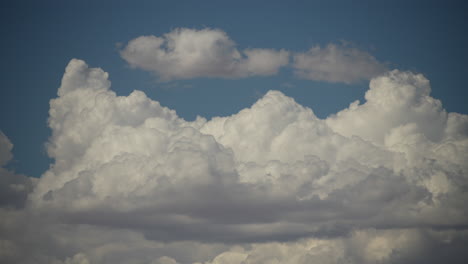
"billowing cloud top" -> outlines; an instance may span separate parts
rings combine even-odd
[[[111,90],[107,74],[101,69],[89,68],[85,62],[74,59],[68,65],[56,99],[51,100],[49,124],[53,132],[46,149],[55,161],[30,194],[26,208],[21,211],[2,211],[5,220],[0,224],[3,247],[8,249],[0,258],[28,263],[137,263],[411,263],[462,262],[466,240],[468,218],[467,201],[468,116],[444,111],[439,101],[431,97],[429,82],[423,75],[395,70],[372,79],[365,103],[354,102],[347,108],[324,120],[317,118],[311,109],[300,105],[279,91],[270,91],[249,108],[231,116],[187,122],[140,91],[135,91],[128,96],[118,96]],[[23,219],[37,219],[35,225],[41,227],[41,232],[35,232],[29,221]]]
[[[131,66],[153,72],[163,81],[201,77],[240,78],[257,75],[263,76],[276,74],[281,66],[287,65],[289,60],[289,54],[286,50],[260,49],[247,49],[241,52],[237,50],[236,45],[223,31],[216,29],[205,29],[199,30],[183,28],[179,28],[160,37],[154,36],[142,36],[130,41],[126,47],[121,51],[121,55]]]

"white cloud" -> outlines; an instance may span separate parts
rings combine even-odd
[[[82,60],[72,60],[67,67],[56,99],[51,100],[49,123],[53,133],[46,148],[55,161],[39,180],[25,206],[2,206],[0,228],[1,242],[0,259],[25,263],[225,263],[394,263],[441,262],[443,256],[450,256],[450,263],[461,263],[467,252],[460,250],[466,242],[467,200],[468,116],[445,112],[440,102],[430,96],[429,82],[421,75],[408,72],[393,71],[373,79],[363,105],[356,102],[337,114],[324,120],[317,118],[312,111],[278,91],[270,91],[253,105],[231,116],[187,122],[140,91],[135,91],[127,96],[118,96],[111,90],[107,74],[102,69],[90,68]],[[11,142],[3,137],[2,142],[4,161],[10,159]]]
[[[348,45],[339,45],[331,43],[323,48],[319,46],[312,47],[309,51],[302,53],[296,53],[293,57],[294,59],[293,66],[295,73],[299,78],[318,81],[352,83],[370,79],[384,72],[387,68],[370,54]]]
[[[336,131],[346,136],[355,135],[378,144],[383,144],[387,135],[391,134],[392,130],[405,125],[414,124],[416,131],[413,133],[421,133],[426,137],[432,141],[438,142],[443,139],[445,126],[447,119],[447,114],[443,108],[440,101],[430,97],[430,88],[429,81],[421,74],[415,74],[394,70],[383,75],[373,79],[370,83],[370,88],[365,95],[366,102],[360,106],[358,101],[352,103],[350,107],[339,112],[335,115],[327,119],[327,124]],[[396,141],[400,142],[401,138]]]
[[[258,48],[240,51],[236,48],[236,44],[223,30],[206,28],[200,30],[184,28],[179,28],[160,36],[141,36],[130,41],[120,52],[122,58],[126,60],[131,67],[138,68],[155,73],[163,81],[204,77],[231,78],[243,78],[251,76],[266,76],[276,74],[280,68],[289,64],[289,52],[285,50],[262,49]],[[335,44],[331,43],[324,47],[315,46],[306,52],[298,52],[294,54],[292,67],[299,78],[320,81],[332,82],[353,83],[370,79],[386,71],[386,67],[370,54],[347,44]]]
[[[187,79],[201,77],[240,78],[257,75],[264,76],[276,74],[280,67],[287,65],[289,61],[289,52],[284,50],[262,49],[247,49],[243,51],[237,50],[236,45],[225,32],[218,29],[205,29],[199,30],[183,28],[178,28],[160,37],[154,36],[142,36],[132,40],[128,44],[121,52],[121,56],[133,67],[153,72],[163,81],[178,79]]]

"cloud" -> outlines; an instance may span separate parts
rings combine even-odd
[[[448,255],[451,263],[462,263],[468,222],[467,197],[468,115],[446,112],[439,101],[431,97],[429,81],[422,75],[395,70],[372,79],[365,103],[354,102],[347,108],[325,119],[319,119],[310,108],[304,107],[279,91],[270,91],[249,108],[227,117],[216,117],[210,120],[200,117],[191,122],[181,119],[175,112],[150,99],[141,91],[118,97],[111,89],[107,73],[98,68],[90,68],[84,61],[73,59],[67,66],[57,98],[51,100],[48,123],[52,131],[46,150],[54,162],[33,187],[25,204],[14,207],[2,206],[0,213],[0,260],[24,263],[309,263],[402,263],[439,262]],[[2,156],[6,163],[11,157],[11,142],[2,137]]]
[[[276,74],[281,66],[289,64],[289,52],[284,50],[262,49],[247,49],[240,51],[236,48],[236,44],[232,41],[226,33],[218,29],[212,29],[206,28],[201,30],[178,28],[160,37],[154,36],[142,36],[132,40],[128,44],[121,52],[121,56],[134,68],[140,68],[155,73],[163,81],[179,79],[187,79],[201,77],[236,78],[243,78],[251,76],[266,76]]]
[[[0,166],[4,166],[5,165],[11,160],[13,156],[11,152],[13,145],[3,132],[0,131]]]
[[[421,74],[414,74],[395,70],[374,79],[370,82],[370,90],[366,92],[365,96],[366,102],[360,106],[358,101],[352,103],[348,109],[344,109],[333,116],[327,119],[327,124],[335,130],[344,135],[349,136],[354,134],[364,139],[372,141],[377,144],[383,144],[387,136],[387,144],[390,140],[392,130],[396,133],[395,129],[400,130],[405,126],[413,125],[415,130],[414,133],[421,133],[431,141],[439,142],[449,135],[444,135],[445,125],[448,120],[448,115],[439,100],[430,97],[430,88],[429,81]],[[393,139],[399,143],[403,139]],[[460,119],[461,123],[467,122]]]
[[[120,52],[122,58],[128,62],[130,66],[152,72],[158,76],[161,81],[165,81],[203,77],[230,78],[243,78],[251,76],[267,76],[277,74],[280,68],[289,65],[289,52],[285,50],[251,48],[240,51],[236,48],[236,44],[223,30],[206,28],[200,30],[184,28],[178,28],[161,36],[141,36],[130,41]],[[335,44],[331,43],[324,47],[316,46],[305,52],[294,52],[292,66],[297,77],[304,79],[319,81],[347,83],[348,84],[370,79],[386,71],[386,66],[368,53],[346,44]]]
[[[24,220],[25,214],[22,213],[25,207],[28,195],[33,190],[36,180],[23,175],[17,174],[11,170],[4,167],[10,162],[13,157],[12,151],[13,145],[7,136],[0,130],[0,263],[14,263],[18,260],[18,256],[24,253],[25,248],[18,245],[18,243],[22,238],[22,230],[16,225]],[[29,237],[29,234],[24,236]]]
[[[13,149],[13,145],[5,134],[0,130],[0,198],[0,208],[20,208],[24,207],[25,202],[27,198],[28,193],[33,190],[34,180],[28,177],[14,172],[3,167],[13,158],[11,151]]]
[[[352,232],[343,239],[332,239],[328,238],[316,239],[306,239],[291,243],[281,243],[275,242],[258,244],[254,244],[249,247],[234,247],[218,255],[206,264],[243,264],[266,263],[277,263],[296,264],[319,263],[329,264],[340,263],[439,263],[445,261],[452,263],[463,263],[463,243],[466,243],[466,239],[462,238],[466,233],[461,234],[451,231],[410,230],[406,229],[384,230],[367,229]],[[443,254],[437,255],[431,250],[444,252]],[[443,241],[450,241],[450,247]]]
[[[293,57],[293,62],[292,66],[295,70],[296,77],[310,80],[350,84],[364,80],[368,80],[384,72],[386,69],[385,65],[380,62],[374,57],[368,53],[348,45],[342,45],[330,43],[323,48],[319,46],[312,47],[309,51],[302,53],[296,53]]]

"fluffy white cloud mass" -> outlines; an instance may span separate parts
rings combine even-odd
[[[160,37],[154,36],[142,36],[132,40],[128,44],[121,52],[121,56],[133,67],[153,72],[163,81],[201,77],[240,78],[257,75],[263,76],[276,74],[281,66],[287,65],[289,61],[289,54],[286,50],[260,49],[248,49],[240,51],[236,48],[236,44],[231,40],[225,32],[217,29],[205,29],[199,30],[183,28],[178,28]]]
[[[231,116],[207,120],[200,117],[191,123],[179,118],[175,112],[150,99],[141,90],[119,97],[111,90],[107,73],[97,68],[90,68],[82,61],[74,59],[68,65],[56,98],[51,101],[49,123],[52,135],[47,145],[48,153],[55,161],[29,192],[27,205],[12,207],[3,206],[0,212],[0,263],[150,263],[157,264],[192,263],[212,264],[283,263],[462,263],[467,257],[468,191],[468,116],[444,111],[441,102],[431,97],[429,82],[424,76],[407,72],[393,71],[372,79],[365,103],[354,102],[346,109],[324,120],[316,117],[312,111],[278,91],[270,91],[249,108]],[[227,40],[221,32],[206,31],[208,42],[224,54]],[[178,30],[165,37],[169,47],[178,46],[185,34],[202,34]],[[10,159],[11,142],[0,136],[0,155],[3,164]],[[152,37],[155,46],[148,49],[156,52],[165,40]],[[165,77],[172,78],[191,72],[185,70]],[[230,43],[228,60],[235,57]],[[230,71],[220,66],[223,74]]]
[[[330,43],[323,48],[319,46],[312,47],[309,51],[302,53],[296,53],[294,56],[293,67],[297,76],[304,79],[319,81],[333,82],[352,83],[370,79],[384,72],[386,68],[383,64],[377,61],[377,59],[368,53],[347,45],[339,45]]]

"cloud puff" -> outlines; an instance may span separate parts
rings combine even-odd
[[[364,80],[368,80],[384,72],[387,68],[370,54],[348,45],[339,45],[331,43],[323,48],[319,46],[312,47],[309,51],[302,53],[296,53],[293,57],[293,66],[295,73],[299,78],[318,81],[350,83],[354,83]]]
[[[225,32],[218,29],[205,29],[199,30],[183,28],[178,28],[160,37],[154,36],[142,36],[132,40],[128,44],[121,52],[121,56],[133,67],[153,72],[163,81],[178,79],[187,79],[201,77],[240,78],[251,76],[264,76],[276,74],[281,66],[287,65],[289,61],[289,52],[284,50],[262,49],[247,49],[241,52],[237,50],[236,45]]]
[[[4,166],[5,165],[11,160],[13,156],[11,152],[13,145],[3,132],[0,131],[0,166]]]
[[[0,130],[0,196],[0,208],[23,208],[28,194],[33,188],[34,183],[33,179],[23,175],[17,174],[13,171],[7,169],[3,167],[13,158],[11,151],[13,149],[13,145],[5,134]]]
[[[84,61],[73,59],[67,66],[57,98],[50,101],[49,124],[53,133],[47,145],[47,152],[55,161],[39,180],[30,194],[25,209],[1,210],[0,233],[4,259],[25,263],[225,263],[414,263],[441,260],[443,256],[452,255],[451,263],[460,263],[466,251],[460,250],[466,242],[468,164],[468,119],[466,115],[446,112],[439,101],[431,97],[429,82],[424,76],[408,72],[392,71],[372,79],[365,103],[354,102],[349,107],[325,119],[318,119],[311,109],[300,105],[279,91],[270,91],[249,108],[231,116],[206,119],[199,117],[194,122],[187,122],[140,91],[135,91],[127,96],[118,96],[111,90],[107,73],[97,68],[90,68]],[[9,157],[10,142],[2,138],[6,150],[2,156]]]

